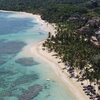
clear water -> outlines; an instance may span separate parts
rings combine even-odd
[[[41,25],[34,20],[36,19],[29,17],[23,18],[18,16],[16,13],[12,12],[0,12],[0,100],[75,100],[70,91],[69,91],[66,86],[66,89],[64,83],[60,81],[59,77],[57,77],[55,73],[51,67],[47,63],[42,61],[42,59],[36,58],[35,55],[33,59],[31,56],[32,55],[25,55],[25,50],[29,48],[31,44],[38,42],[46,38],[48,33],[42,30],[41,29]],[[12,15],[17,16],[15,17],[11,17]],[[47,79],[50,79],[50,81],[47,81]]]

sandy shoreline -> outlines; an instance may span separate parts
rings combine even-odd
[[[68,73],[67,73],[64,71],[63,71],[61,67],[64,67],[64,64],[63,63],[59,63],[57,62],[61,59],[58,59],[53,56],[52,57],[53,53],[48,53],[48,51],[44,50],[46,51],[42,50],[42,45],[43,41],[41,42],[40,42],[34,45],[35,44],[31,45],[31,50],[30,49],[28,53],[27,51],[27,55],[30,51],[32,52],[30,54],[34,55],[40,58],[49,64],[54,70],[57,75],[65,84],[65,86],[66,84],[68,88],[69,86],[69,89],[76,98],[76,100],[89,100],[89,99],[85,94],[83,91],[80,83],[76,82],[76,80],[70,79],[68,75]],[[25,18],[28,17],[35,18],[37,23],[39,23],[41,25],[41,29],[42,29],[47,32],[52,32],[50,33],[54,34],[56,30],[55,31],[54,23],[53,25],[46,22],[47,21],[42,20],[40,15],[34,15],[30,13],[23,12],[19,12],[11,11],[12,12],[17,13],[19,17]],[[0,10],[2,12],[10,12],[8,11]],[[14,16],[8,16],[11,17],[17,17],[13,15]]]
[[[82,83],[76,82],[76,80],[69,78],[67,71],[66,69],[65,72],[62,68],[64,67],[64,64],[63,63],[59,63],[57,62],[61,60],[58,58],[53,57],[55,56],[51,56],[55,53],[51,52],[53,53],[48,53],[48,51],[46,50],[41,49],[43,48],[42,45],[45,40],[43,41],[42,41],[32,46],[31,51],[31,52],[46,62],[51,65],[51,66],[54,70],[58,77],[60,77],[60,79],[66,84],[64,85],[68,85],[66,86],[70,88],[69,89],[73,94],[76,98],[76,100],[89,100],[88,95],[87,97],[82,89],[81,84]],[[43,24],[43,29],[48,32],[51,32],[53,34],[55,33],[55,29],[54,26],[48,23],[48,24],[44,21],[43,21],[39,15],[35,15],[35,19],[36,18],[38,22]]]
[[[42,50],[43,47],[42,46],[43,41],[39,43],[38,43],[31,48],[31,52],[33,52],[33,54],[36,54],[34,55],[40,58],[46,62],[51,65],[51,66],[54,70],[58,77],[64,82],[67,87],[69,87],[69,90],[72,92],[76,99],[74,100],[89,100],[89,99],[85,94],[83,91],[80,83],[76,82],[76,80],[71,79],[67,73],[68,72],[64,72],[61,68],[60,66],[64,66],[64,64],[62,63],[59,64],[58,61],[60,61],[60,60],[56,58],[53,56],[51,56],[55,53],[49,53],[45,50]]]

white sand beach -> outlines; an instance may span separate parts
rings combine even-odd
[[[54,24],[49,24],[47,21],[43,20],[42,20],[40,15],[33,15],[33,16],[36,20],[36,22],[40,23],[41,27],[41,29],[47,32],[51,32],[53,36],[54,34],[55,36],[56,28],[55,30],[56,25],[53,23]]]

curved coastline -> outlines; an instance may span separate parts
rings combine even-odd
[[[34,45],[35,44],[32,44],[30,50],[32,55],[38,56],[38,57],[46,62],[52,67],[59,78],[60,79],[64,82],[65,86],[67,86],[72,93],[72,95],[74,95],[76,99],[77,100],[89,100],[89,99],[85,94],[83,91],[80,83],[76,82],[76,80],[74,80],[70,79],[68,75],[64,72],[63,71],[60,67],[60,66],[64,66],[64,64],[62,63],[59,64],[58,61],[60,60],[58,59],[53,56],[52,57],[53,53],[49,53],[45,50],[46,51],[42,50],[42,43],[46,40],[42,40],[44,41],[39,42]],[[42,20],[40,15],[34,15],[30,13],[22,12],[16,12],[17,13],[22,16],[26,17],[30,17],[35,18],[38,23],[40,23],[41,27],[41,29],[42,29],[47,32],[51,32],[53,35],[55,32],[55,27],[51,24],[48,23],[43,20]],[[5,12],[10,12],[8,11],[0,10],[0,11]],[[12,12],[16,13],[14,12],[16,11],[10,11]]]
[[[69,77],[68,73],[67,72],[65,73],[61,67],[62,65],[62,67],[66,66],[62,63],[59,64],[58,61],[61,59],[57,58],[53,57],[55,56],[51,56],[55,53],[51,52],[53,53],[49,53],[47,50],[43,50],[43,49],[42,45],[45,40],[44,40],[40,42],[38,42],[38,43],[34,45],[34,44],[32,45],[31,50],[32,54],[39,57],[41,59],[48,63],[52,67],[54,71],[60,79],[64,82],[65,86],[67,86],[72,93],[76,99],[77,100],[89,100],[88,96],[83,92],[81,85],[81,83],[75,82],[77,81],[70,78]],[[40,15],[35,15],[35,17],[40,24],[41,22],[43,26],[42,28],[47,32],[52,32],[50,33],[54,35],[56,30],[55,31],[54,23],[53,25],[44,21],[45,20],[42,20]]]
[[[76,99],[74,100],[89,100],[89,99],[85,94],[83,91],[80,83],[76,82],[76,80],[71,80],[73,79],[69,78],[69,75],[62,70],[60,66],[64,66],[64,64],[62,63],[59,64],[59,62],[58,64],[59,58],[55,58],[54,56],[51,56],[55,53],[49,53],[45,50],[42,50],[42,45],[43,41],[40,42],[32,46],[31,51],[33,54],[33,55],[37,56],[41,59],[49,64],[53,69],[56,74],[59,78],[59,79],[63,81],[65,85],[72,93],[72,94]]]

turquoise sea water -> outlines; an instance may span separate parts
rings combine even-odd
[[[38,60],[34,55],[34,58],[31,57],[31,55],[27,56],[28,55],[24,55],[24,48],[28,48],[30,45],[30,44],[38,42],[46,38],[47,38],[47,32],[41,30],[41,25],[35,21],[35,19],[30,18],[32,17],[27,18],[29,17],[18,17],[18,15],[16,13],[12,12],[0,12],[0,100],[74,100],[76,99],[72,96],[70,91],[69,91],[66,86],[66,89],[64,83],[60,81],[60,80],[55,73],[48,63],[45,62],[38,58]],[[50,79],[49,81],[46,79]],[[11,16],[14,15],[13,17]]]

